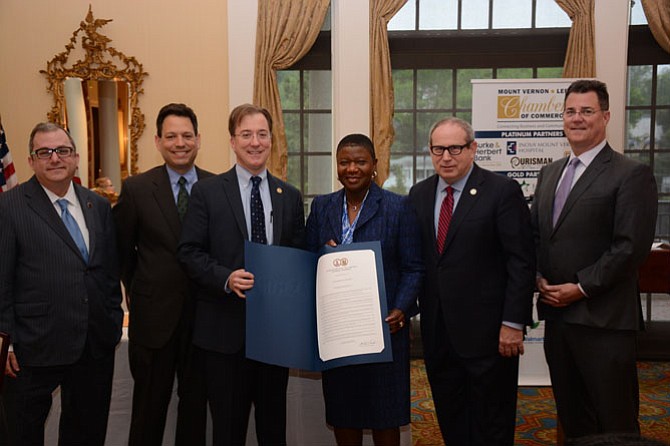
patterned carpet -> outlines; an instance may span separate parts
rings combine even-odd
[[[670,438],[670,362],[638,362],[638,368],[640,383],[640,419],[642,434],[650,438],[666,441]],[[551,387],[524,387],[519,389],[519,398],[517,412],[517,424],[515,445],[524,445],[535,446],[556,444],[556,415]],[[411,363],[412,413],[412,440],[414,446],[437,446],[444,445],[435,416],[431,394],[422,360],[414,359]]]

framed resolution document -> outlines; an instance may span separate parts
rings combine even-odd
[[[248,358],[277,365],[315,371],[351,364],[392,361],[389,326],[384,321],[387,310],[380,242],[355,243],[336,247],[325,247],[317,254],[298,249],[247,242],[245,246],[245,269],[254,274],[254,287],[246,293],[246,354]]]

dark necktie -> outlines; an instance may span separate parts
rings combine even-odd
[[[188,206],[189,195],[186,186],[187,180],[183,176],[178,179],[179,190],[177,197],[177,210],[180,218],[182,221],[187,210]]]
[[[571,189],[576,168],[580,161],[578,158],[573,158],[568,165],[562,180],[556,192],[555,197],[553,211],[553,226],[555,226],[564,206]]]
[[[58,199],[57,202],[61,209],[61,218],[64,224],[65,225],[83,257],[86,263],[88,263],[88,251],[81,231],[77,223],[68,210],[68,199]]]
[[[441,254],[443,250],[453,211],[454,202],[453,189],[450,185],[446,189],[447,196],[443,200],[441,205],[439,219],[438,223],[437,246],[438,253]]]
[[[256,243],[267,244],[266,230],[265,225],[265,217],[263,203],[260,194],[259,186],[262,179],[257,176],[252,176],[251,180],[253,184],[252,186],[250,203],[251,215],[251,241]]]

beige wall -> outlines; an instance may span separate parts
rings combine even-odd
[[[145,114],[147,126],[139,144],[139,168],[144,171],[162,161],[153,144],[155,116],[159,108],[167,102],[184,102],[192,106],[199,116],[202,145],[198,164],[217,173],[228,168],[234,160],[228,144],[227,119],[229,110],[240,103],[250,101],[253,82],[253,54],[255,43],[255,12],[258,4],[252,0],[196,0],[190,3],[178,0],[5,0],[0,0],[0,112],[20,181],[24,181],[32,174],[27,162],[27,140],[30,130],[36,122],[45,120],[52,100],[46,89],[46,79],[39,72],[55,54],[62,52],[72,33],[84,18],[90,2],[96,17],[115,19],[101,30],[113,40],[112,46],[138,59],[149,74],[144,83],[145,94],[140,97],[140,105]],[[617,0],[616,18],[603,6],[612,0],[597,0],[596,21],[596,53],[605,56],[597,59],[599,76],[608,82],[615,109],[621,121],[624,115],[626,59],[623,53],[618,57],[611,57],[623,44],[603,32],[604,28],[626,29],[628,0]],[[335,97],[336,113],[348,115],[352,113]],[[623,138],[623,124],[608,136],[615,142]],[[344,53],[349,57],[359,57],[357,46]],[[335,1],[336,9],[340,3],[346,6],[346,0]]]
[[[198,164],[217,173],[229,168],[230,163],[227,128],[228,104],[228,69],[227,2],[220,0],[196,0],[192,2],[177,0],[48,0],[0,0],[0,112],[20,182],[27,180],[32,174],[27,162],[27,145],[29,133],[35,123],[45,120],[52,103],[45,76],[38,73],[55,54],[62,52],[71,35],[85,17],[90,2],[95,18],[114,19],[100,31],[113,40],[111,46],[139,60],[149,74],[145,79],[144,90],[139,102],[147,124],[139,143],[139,167],[141,172],[163,161],[153,144],[156,115],[161,106],[169,102],[183,102],[191,106],[198,115],[202,143]]]

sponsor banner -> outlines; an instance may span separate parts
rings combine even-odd
[[[472,123],[478,145],[475,161],[482,167],[518,180],[526,198],[532,198],[540,168],[570,154],[570,147],[564,135],[562,117],[565,91],[573,79],[543,79],[511,80],[495,79],[491,80],[473,80]],[[544,323],[540,322],[528,328],[525,344],[525,354],[520,358],[519,385],[551,385],[550,378],[543,351]],[[534,308],[534,320],[538,319]]]
[[[473,98],[472,121],[478,148],[475,160],[482,167],[518,180],[526,197],[533,197],[539,171],[543,166],[569,155],[570,148],[563,132],[562,116],[565,91],[572,81],[571,79],[537,79],[515,80],[493,79],[495,80],[473,80]]]

